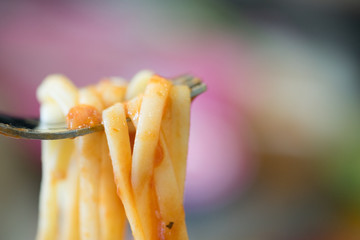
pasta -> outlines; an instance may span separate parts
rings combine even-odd
[[[49,75],[38,88],[37,97],[41,104],[40,113],[42,122],[53,123],[67,121],[68,127],[74,129],[103,123],[105,130],[73,139],[61,140],[47,140],[42,142],[42,162],[43,166],[39,208],[39,218],[37,240],[59,239],[70,240],[76,239],[99,240],[126,239],[126,223],[128,221],[134,240],[181,239],[188,239],[183,204],[183,198],[190,118],[190,89],[186,86],[173,86],[171,82],[149,71],[140,71],[128,84],[122,78],[106,78],[96,85],[78,89],[63,75]]]

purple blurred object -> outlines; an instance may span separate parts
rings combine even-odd
[[[250,157],[246,142],[242,139],[247,135],[245,122],[241,120],[232,107],[221,101],[206,94],[193,103],[192,110],[188,165],[186,188],[186,206],[193,211],[197,212],[216,207],[220,207],[230,201],[246,187],[252,174],[254,164],[249,161]]]

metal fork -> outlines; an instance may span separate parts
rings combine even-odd
[[[72,130],[67,128],[66,123],[53,124],[49,125],[42,124],[38,118],[29,118],[15,117],[0,113],[0,134],[11,137],[18,138],[30,139],[53,140],[60,139],[73,138],[84,135],[103,130],[104,129],[102,124],[97,125],[92,127],[83,128]],[[192,99],[206,91],[207,87],[201,80],[190,75],[182,75],[172,79],[174,85],[186,85],[190,88],[191,92],[191,97]]]

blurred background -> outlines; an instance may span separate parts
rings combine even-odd
[[[228,0],[224,1],[204,0],[162,1],[0,1],[0,111],[25,116],[38,116],[39,107],[35,95],[36,88],[47,74],[64,73],[79,87],[94,83],[105,76],[121,76],[129,79],[140,69],[150,69],[162,75],[171,77],[183,73],[191,73],[203,79],[208,85],[208,91],[193,102],[185,204],[190,239],[299,240],[317,239],[343,240],[360,239],[360,141],[359,60],[360,24],[359,5],[354,1],[336,1]],[[38,201],[41,173],[39,141],[11,139],[0,135],[0,239],[33,239],[36,233]]]

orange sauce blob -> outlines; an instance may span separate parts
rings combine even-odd
[[[76,129],[90,127],[100,124],[101,124],[102,119],[101,115],[97,109],[95,107],[83,104],[74,107],[70,109],[68,114],[67,115],[67,127],[70,129]]]

